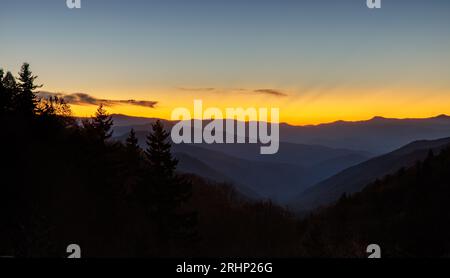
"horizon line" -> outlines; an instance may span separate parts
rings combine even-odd
[[[380,116],[373,116],[367,119],[355,120],[337,120],[333,121],[314,124],[303,124],[305,125],[298,124],[294,124],[283,121],[281,121],[277,124],[282,125],[282,124],[295,127],[310,127],[340,123],[357,123],[368,122],[376,120],[425,120],[443,118],[450,118],[450,115],[442,113],[435,116],[425,117],[416,117],[396,118]],[[136,118],[154,120],[161,120],[171,122],[180,122],[180,120],[173,120],[160,117],[153,117],[137,116],[129,115],[121,113],[111,113],[110,116],[123,116],[131,118]],[[235,119],[219,118],[221,119],[204,119],[193,118],[183,121],[200,121],[225,120],[229,120],[240,121]],[[74,114],[73,118],[89,118],[93,116],[75,116]],[[261,122],[259,121],[250,121],[246,120],[245,123],[256,122]],[[270,121],[260,121],[265,122],[269,124],[273,123]]]

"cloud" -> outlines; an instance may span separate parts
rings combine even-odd
[[[253,92],[261,94],[265,94],[279,97],[283,97],[288,96],[287,94],[281,91],[273,89],[256,89],[258,90],[254,90]]]
[[[221,89],[209,87],[178,87],[177,89],[181,91],[200,92],[206,92],[227,93],[238,92],[258,94],[269,95],[277,97],[284,97],[288,96],[287,94],[279,90],[273,89],[249,89],[239,88],[225,89]]]
[[[122,100],[99,99],[88,94],[84,93],[77,93],[69,94],[57,93],[41,91],[38,96],[47,97],[51,97],[56,96],[64,99],[68,104],[85,105],[98,105],[102,104],[106,106],[112,106],[122,104],[126,104],[145,107],[148,108],[155,108],[158,102],[156,101],[134,100],[135,99]]]
[[[194,91],[207,92],[217,90],[214,88],[207,87],[201,88],[202,87],[198,88],[195,88],[181,87],[176,88],[179,90],[186,91]]]
[[[182,91],[209,92],[225,93],[227,92],[231,93],[232,92],[241,92],[257,94],[262,94],[274,96],[279,97],[285,97],[289,95],[279,90],[273,89],[250,89],[240,88],[224,89],[220,89],[209,87],[198,87],[194,88],[184,87],[178,87],[177,89]]]

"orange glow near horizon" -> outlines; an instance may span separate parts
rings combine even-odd
[[[125,104],[115,105],[106,107],[109,113],[140,117],[171,119],[172,110],[179,107],[188,108],[193,116],[193,101],[200,98],[203,102],[203,110],[213,106],[222,110],[225,115],[225,108],[269,108],[274,107],[280,109],[280,122],[285,122],[294,125],[303,125],[327,123],[340,120],[351,121],[366,120],[378,116],[389,118],[425,118],[432,117],[442,114],[450,114],[450,94],[436,91],[432,93],[425,91],[409,89],[374,90],[366,90],[363,95],[360,90],[336,89],[331,91],[308,93],[303,95],[292,92],[285,97],[253,94],[215,92],[211,93],[199,92],[183,92],[175,91],[156,94],[150,94],[149,100],[157,100],[158,104],[153,108],[144,107]],[[74,116],[87,117],[92,116],[95,112],[97,107],[93,105],[75,105],[71,105]],[[105,93],[97,97],[107,98]],[[115,97],[119,94],[109,94]],[[140,93],[136,95],[144,95]]]

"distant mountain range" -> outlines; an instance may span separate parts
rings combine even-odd
[[[429,149],[437,149],[447,141],[434,139],[450,137],[450,116],[443,115],[425,119],[390,119],[378,117],[366,121],[350,122],[341,121],[313,126],[294,126],[280,123],[280,151],[274,155],[259,155],[259,145],[251,144],[184,144],[173,146],[173,152],[180,161],[179,171],[196,174],[216,181],[233,183],[239,191],[252,198],[269,198],[282,203],[288,204],[297,210],[308,210],[333,201],[345,192],[349,193],[359,191],[370,181],[403,167],[408,167],[417,160],[423,159]],[[135,130],[142,146],[145,146],[145,137],[151,128],[151,124],[158,119],[152,118],[131,117],[122,115],[113,115],[115,138],[124,141],[131,128]],[[172,121],[162,120],[169,131],[176,122]],[[416,140],[416,142],[406,146],[405,145]],[[383,155],[399,148],[399,150]]]
[[[290,204],[293,209],[301,212],[310,211],[319,207],[327,205],[336,201],[345,193],[350,194],[361,191],[370,183],[387,175],[395,172],[402,168],[407,168],[412,166],[418,161],[424,160],[427,156],[430,150],[436,154],[450,145],[450,138],[446,138],[430,141],[426,140],[416,141],[388,154],[377,157],[347,169],[313,186],[301,193],[291,200]]]
[[[352,122],[346,121],[339,121],[331,123],[315,125],[297,126],[286,124],[284,123],[280,124],[280,141],[291,143],[313,145],[320,145],[332,148],[357,150],[361,151],[365,151],[374,155],[380,155],[397,149],[411,142],[418,140],[432,140],[441,138],[450,137],[450,116],[445,115],[441,115],[436,117],[419,119],[392,119],[380,117],[375,117],[369,120]],[[114,120],[116,125],[115,130],[117,136],[127,133],[132,126],[137,130],[148,130],[151,122],[155,121],[156,119],[132,117],[121,115],[113,115]],[[164,121],[168,127],[172,127],[175,122],[171,121]]]
[[[367,159],[365,153],[355,151],[316,146],[301,145],[281,142],[280,152],[276,155],[261,156],[257,150],[257,146],[249,144],[215,144],[211,145],[203,144],[173,144],[172,149],[174,154],[180,161],[178,171],[196,174],[216,181],[232,183],[241,192],[252,198],[268,198],[280,202],[284,202],[313,184],[348,167]],[[137,131],[136,135],[141,146],[145,149],[145,138],[148,133],[147,131]],[[124,141],[128,135],[126,134],[116,139]]]
[[[282,140],[287,142],[311,144],[312,143],[337,148],[364,150],[376,155],[384,154],[399,148],[411,142],[418,140],[432,140],[441,138],[450,137],[450,117],[446,115],[441,115],[433,118],[415,119],[392,119],[380,117],[375,117],[369,120],[353,122],[340,121],[332,123],[313,126],[299,126],[281,125],[280,132]]]

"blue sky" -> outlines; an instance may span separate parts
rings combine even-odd
[[[397,88],[402,97],[408,97],[408,87],[420,88],[433,94],[444,94],[450,87],[450,0],[382,0],[382,10],[369,10],[364,0],[230,0],[226,1],[212,0],[82,0],[82,8],[71,10],[66,7],[65,0],[2,0],[0,13],[1,39],[0,64],[6,69],[16,72],[22,61],[29,61],[48,89],[66,92],[83,91],[103,97],[129,97],[163,99],[164,95],[179,87],[200,88],[219,88],[222,92],[235,88],[271,88],[288,91],[290,95],[302,97],[311,89],[322,88],[314,97],[324,97],[335,88],[349,88],[349,91],[360,90],[362,94],[377,90]]]

